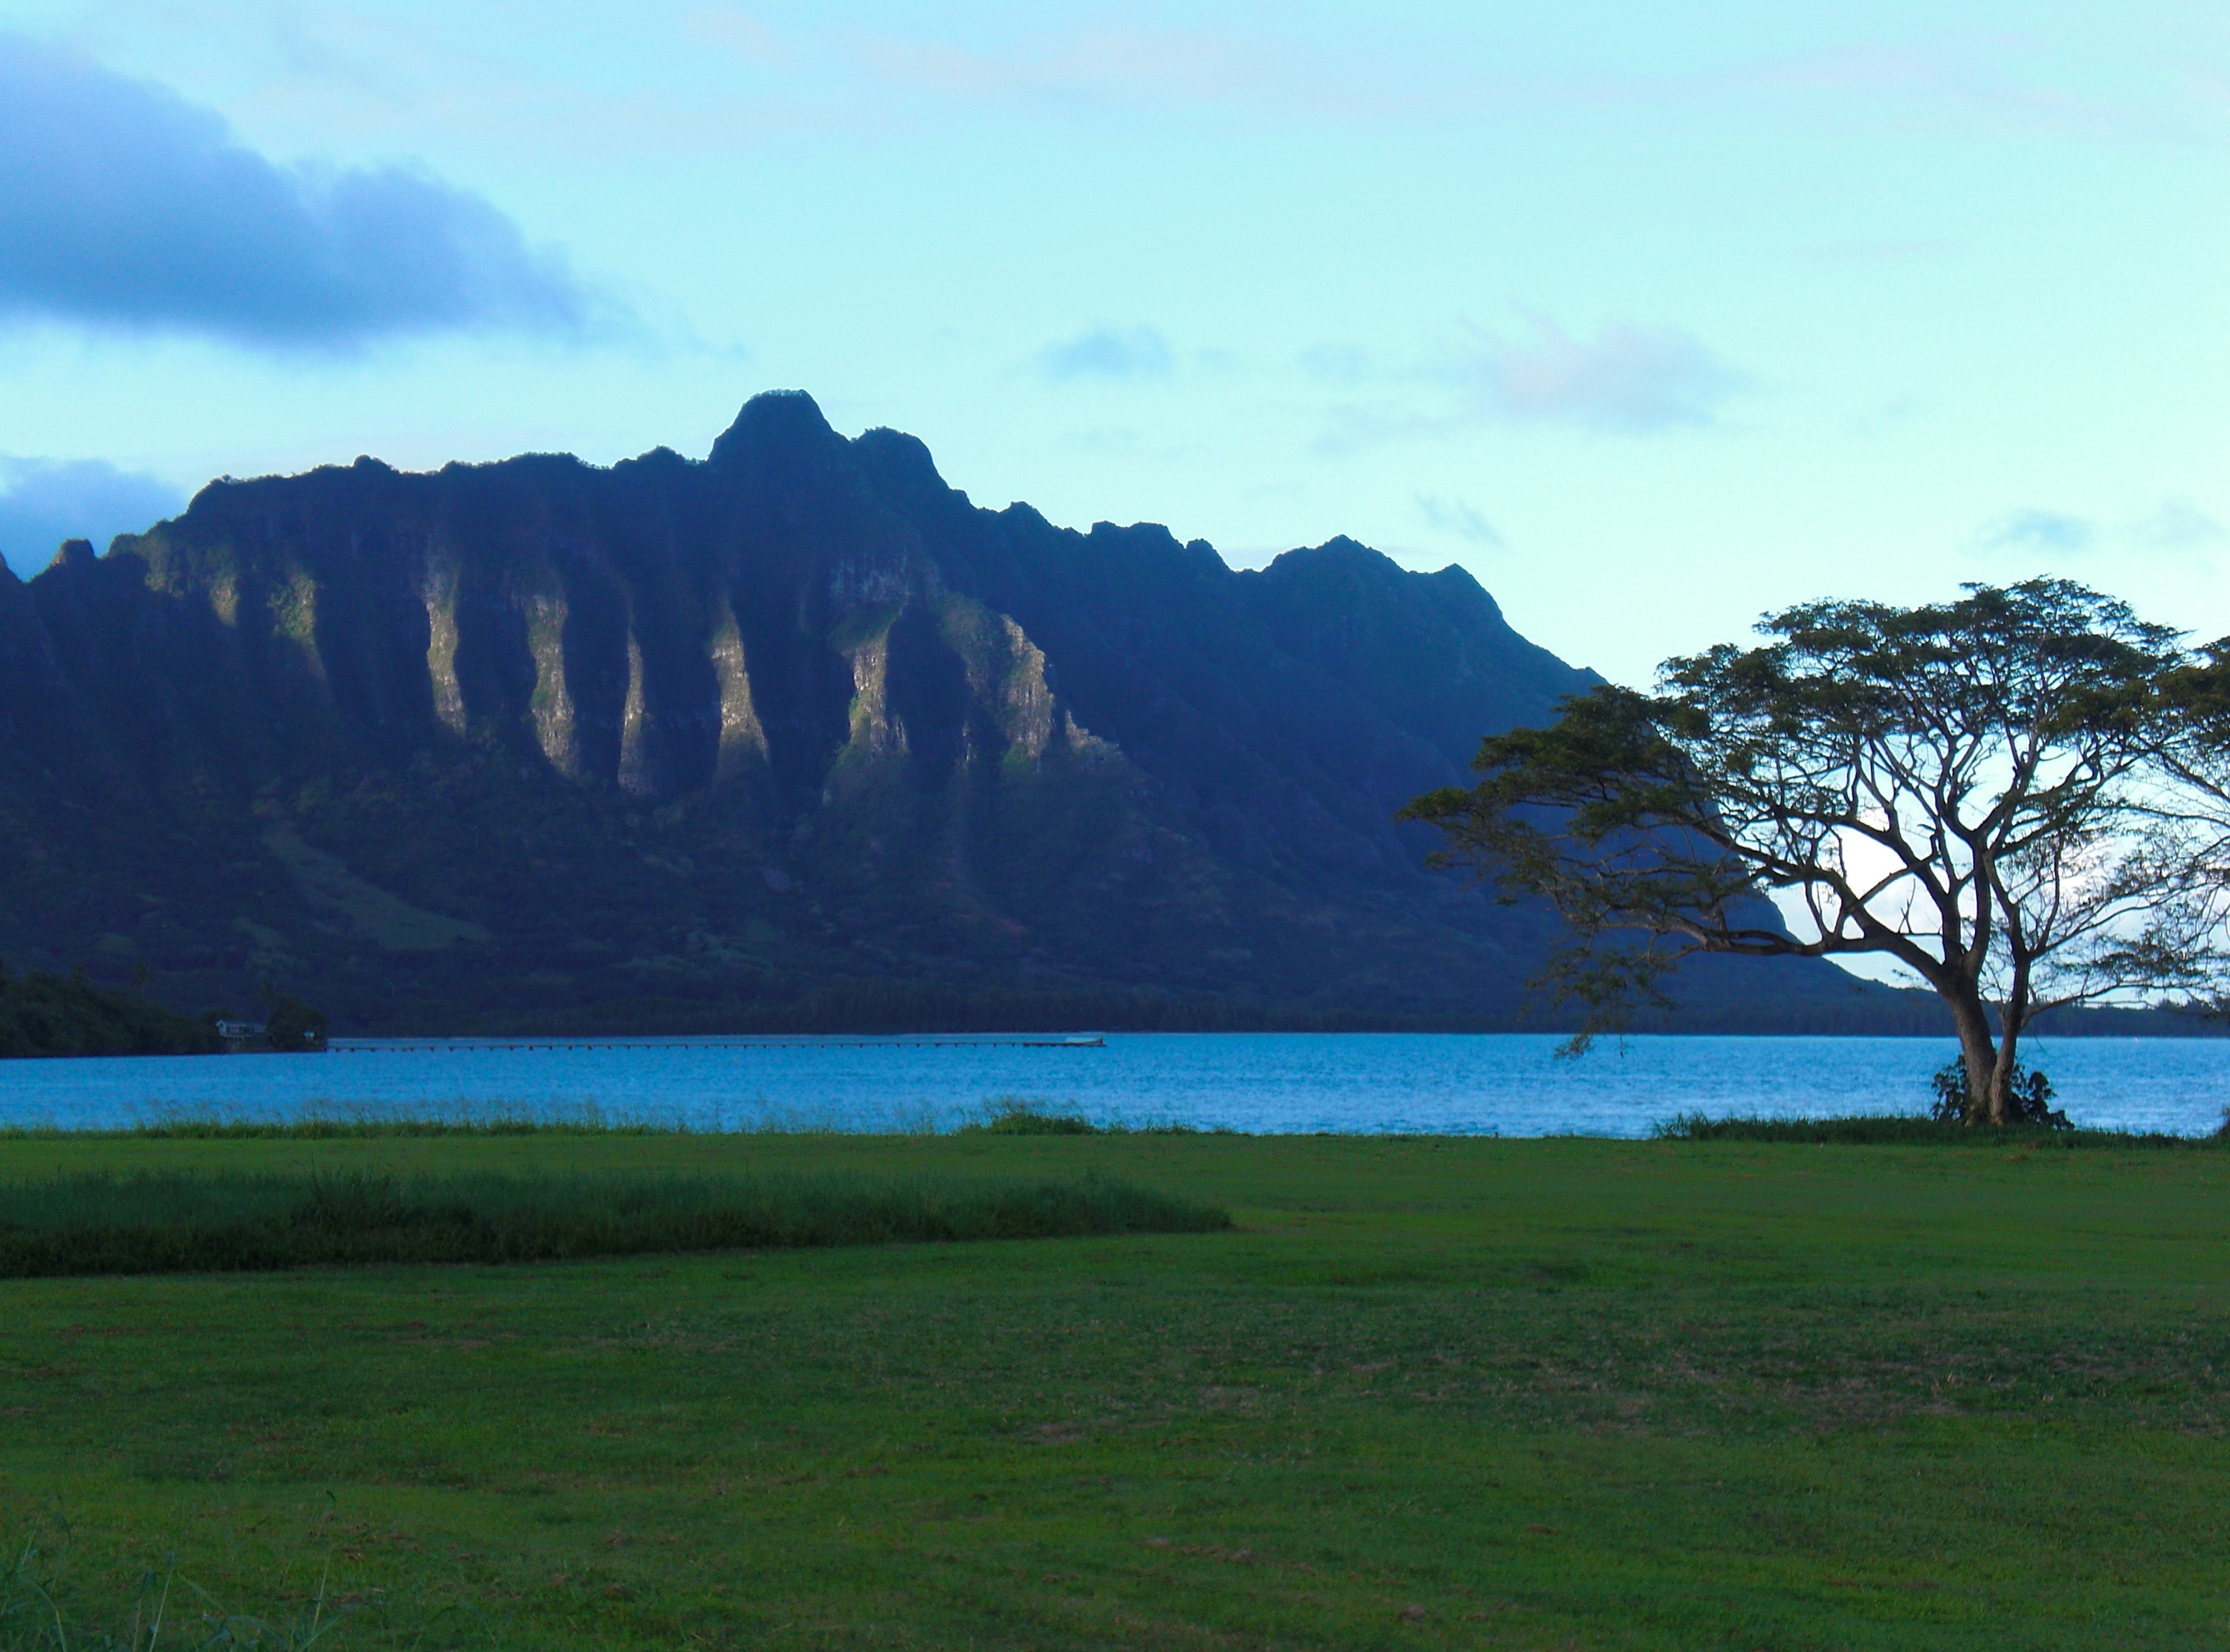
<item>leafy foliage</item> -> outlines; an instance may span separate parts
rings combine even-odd
[[[98,987],[83,979],[40,973],[12,977],[0,967],[0,1057],[152,1055],[206,1053],[222,1050],[222,1042],[206,1021],[189,1018],[135,995]]]
[[[2056,1130],[2073,1128],[2065,1113],[2051,1106],[2055,1092],[2047,1076],[2040,1070],[2015,1068],[2008,1082],[2008,1124],[2035,1124]],[[1939,1123],[1964,1124],[1969,1110],[1969,1079],[1963,1060],[1955,1060],[1932,1074],[1930,1083],[1934,1098],[1930,1115]]]
[[[283,1052],[306,1052],[323,1051],[326,1046],[330,1020],[325,1013],[275,988],[268,993],[263,1042],[271,1051]]]
[[[1885,955],[1925,981],[1946,1003],[1962,1041],[1969,1119],[2003,1123],[2020,1115],[2012,1090],[2020,1037],[2036,1014],[2143,988],[2195,992],[2218,963],[2219,884],[2207,872],[2195,823],[2162,800],[2162,681],[2187,663],[2171,632],[2141,621],[2121,602],[2064,580],[2038,579],[2005,588],[1971,585],[1959,601],[1907,609],[1866,601],[1819,601],[1763,619],[1762,646],[1724,646],[1665,664],[1655,695],[1607,685],[1567,701],[1557,723],[1486,738],[1475,761],[1480,781],[1419,797],[1405,813],[1440,827],[1451,845],[1442,858],[1479,865],[1511,899],[1545,898],[1580,938],[1547,978],[1603,1025],[1652,993],[1677,959],[1697,950],[1756,957]],[[1780,895],[1804,912],[1811,934],[1793,935],[1765,897]]]

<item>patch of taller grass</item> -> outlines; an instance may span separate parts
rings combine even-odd
[[[63,1569],[32,1540],[22,1540],[0,1552],[0,1652],[304,1652],[332,1640],[346,1622],[367,1610],[363,1597],[338,1597],[329,1593],[330,1570],[309,1600],[260,1615],[229,1610],[206,1591],[178,1573],[173,1563],[144,1568],[127,1601],[112,1600],[108,1614],[87,1609]],[[425,1640],[425,1628],[389,1624],[387,1640],[416,1647]]]
[[[327,1141],[459,1137],[509,1137],[538,1135],[658,1136],[693,1134],[690,1125],[677,1119],[663,1121],[610,1117],[590,1103],[530,1110],[522,1105],[479,1103],[461,1099],[446,1107],[436,1104],[408,1113],[318,1101],[296,1117],[242,1116],[208,1111],[165,1111],[118,1127],[85,1128],[51,1124],[0,1125],[0,1141],[107,1139],[221,1141]]]
[[[517,1117],[501,1117],[475,1120],[422,1117],[364,1118],[309,1118],[290,1121],[234,1121],[197,1118],[153,1122],[104,1135],[155,1140],[265,1140],[330,1141],[399,1138],[506,1137],[539,1135],[608,1135],[644,1137],[688,1134],[686,1127],[677,1124]]]
[[[983,1117],[964,1122],[957,1127],[955,1134],[1009,1135],[1089,1135],[1103,1134],[1103,1128],[1079,1114],[1056,1111],[1043,1104],[1023,1098],[1004,1096],[989,1103]]]
[[[1059,1111],[1048,1104],[1024,1097],[1001,1096],[988,1103],[981,1116],[960,1122],[953,1131],[959,1135],[1234,1135],[1227,1129],[1203,1130],[1196,1126],[1174,1122],[1097,1123],[1078,1113]]]
[[[1033,1182],[930,1174],[879,1177],[846,1172],[744,1175],[467,1173],[408,1176],[357,1173],[81,1173],[0,1186],[0,1277],[245,1270],[399,1263],[525,1263],[648,1253],[1218,1231],[1232,1225],[1224,1210],[1102,1176]]]
[[[869,1122],[848,1118],[840,1112],[803,1113],[759,1108],[705,1117],[648,1119],[607,1115],[591,1103],[536,1109],[460,1101],[408,1114],[313,1102],[312,1111],[294,1117],[241,1117],[206,1112],[166,1113],[111,1128],[42,1124],[0,1125],[0,1141],[101,1140],[256,1141],[315,1141],[422,1138],[754,1136],[996,1135],[1193,1135],[1234,1134],[1221,1128],[1208,1129],[1168,1119],[1100,1123],[1049,1102],[1010,1096],[993,1098],[956,1122],[927,1109],[883,1115]]]

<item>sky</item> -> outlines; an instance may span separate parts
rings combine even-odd
[[[106,540],[176,510],[202,481],[377,456],[408,468],[558,449],[603,464],[662,444],[699,457],[753,392],[803,388],[847,434],[883,424],[915,433],[979,504],[1028,499],[1056,523],[1157,521],[1247,567],[1344,532],[1417,568],[1467,567],[1535,641],[1637,686],[1664,657],[1739,639],[1761,612],[1826,595],[1917,602],[2044,572],[2081,579],[2202,639],[2230,628],[2230,8],[2181,3],[1694,4],[761,4],[0,0],[0,554],[27,575],[69,534]]]

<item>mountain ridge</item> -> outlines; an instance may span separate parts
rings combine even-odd
[[[1468,572],[1415,573],[1344,537],[1244,571],[1154,524],[1061,530],[1025,504],[989,511],[946,484],[921,441],[887,429],[843,438],[802,392],[754,396],[701,461],[661,448],[603,469],[549,453],[408,473],[374,460],[204,486],[180,516],[95,555],[78,541],[29,582],[0,576],[0,955],[40,966],[145,970],[166,996],[241,1001],[270,981],[328,1006],[343,1028],[418,1031],[553,1025],[696,1028],[798,1024],[975,1016],[1202,1024],[1507,1023],[1558,931],[1545,913],[1505,907],[1424,865],[1428,839],[1390,818],[1406,798],[1459,776],[1481,735],[1541,717],[1595,678],[1524,640]],[[1748,971],[1737,1001],[1713,985],[1722,1021],[1842,1015],[1862,991],[1836,971]]]

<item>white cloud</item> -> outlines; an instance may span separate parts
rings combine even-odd
[[[1165,376],[1171,370],[1173,354],[1166,339],[1155,329],[1144,326],[1125,329],[1103,325],[1043,349],[1036,358],[1041,372],[1055,382],[1068,382],[1086,377],[1130,379]]]
[[[1713,423],[1724,402],[1746,388],[1749,380],[1692,333],[1676,326],[1614,322],[1590,339],[1578,338],[1547,318],[1535,318],[1528,337],[1518,341],[1485,331],[1440,370],[1484,412],[1511,420],[1569,423],[1610,433],[1642,434]]]
[[[1318,452],[1342,453],[1390,440],[1446,435],[1485,422],[1547,422],[1627,436],[1715,425],[1724,404],[1751,388],[1752,381],[1689,331],[1671,325],[1608,324],[1590,338],[1577,337],[1544,317],[1533,316],[1527,336],[1516,339],[1482,328],[1468,327],[1460,342],[1402,362],[1378,358],[1359,347],[1324,344],[1299,353],[1294,366],[1309,378],[1352,393],[1327,409],[1331,423],[1313,445]]]
[[[1930,112],[1966,123],[2029,132],[2188,142],[2195,136],[2210,135],[2204,84],[2188,73],[2168,72],[2169,60],[2149,54],[2137,61],[2145,83],[2140,87],[2102,93],[2093,74],[2066,78],[2044,55],[2016,47],[2008,38],[1954,35],[1927,43],[1849,43],[1758,66],[1722,81],[1721,95],[1776,94],[1816,113],[1841,107],[1870,107],[1880,113]]]
[[[1363,382],[1375,374],[1376,365],[1369,351],[1354,344],[1321,344],[1303,350],[1296,360],[1302,370],[1312,377],[1334,383],[1352,384]]]
[[[796,54],[787,42],[763,21],[744,11],[728,6],[702,7],[686,15],[682,20],[683,31],[691,40],[721,49],[749,65],[767,67],[790,67],[796,61]]]
[[[1984,550],[2056,554],[2081,553],[2097,545],[2099,535],[2097,524],[2088,519],[2066,513],[2038,509],[2024,509],[2012,511],[1984,525],[1976,537],[1976,544]]]
[[[1168,110],[1241,105],[1327,109],[1357,101],[1356,64],[1338,73],[1309,61],[1281,41],[1205,29],[1105,24],[1066,33],[1045,34],[983,49],[942,40],[910,40],[886,35],[866,35],[858,44],[859,61],[870,76],[892,86],[974,102],[1015,102],[1054,108]]]
[[[1460,497],[1446,499],[1433,496],[1419,495],[1416,501],[1421,513],[1428,524],[1486,550],[1507,550],[1507,541],[1479,509]]]
[[[2129,536],[2136,544],[2146,549],[2167,550],[2193,550],[2230,542],[2230,528],[2188,498],[2167,499],[2154,511],[2130,528]]]
[[[1894,267],[1938,260],[1963,250],[1962,242],[1944,237],[1885,237],[1853,239],[1818,243],[1808,249],[1808,257],[1814,262],[1843,267]]]

